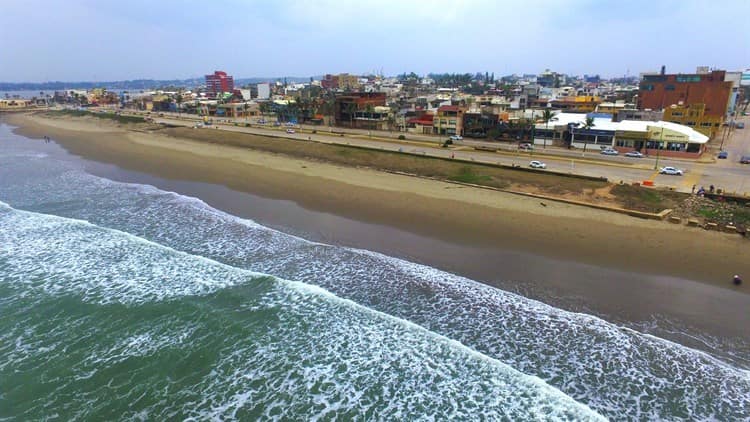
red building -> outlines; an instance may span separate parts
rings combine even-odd
[[[365,112],[371,115],[373,108],[386,105],[386,93],[348,93],[348,94],[337,96],[335,100],[334,108],[336,124],[342,126],[355,127],[356,120]]]
[[[206,81],[207,91],[210,96],[215,97],[218,93],[223,92],[233,92],[234,88],[233,77],[229,75],[222,71],[215,71],[214,74],[205,76]]]
[[[638,109],[662,110],[673,105],[680,105],[689,106],[695,104],[705,104],[705,116],[723,117],[726,113],[732,89],[732,82],[725,81],[725,71],[716,70],[706,74],[666,74],[644,75],[639,88]]]

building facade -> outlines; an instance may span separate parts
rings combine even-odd
[[[723,120],[723,116],[714,116],[705,114],[705,104],[699,103],[686,106],[680,105],[673,105],[664,109],[664,120],[670,122],[687,126],[713,139],[719,131]]]
[[[351,93],[344,95],[337,96],[334,105],[334,113],[336,124],[340,126],[357,127],[358,116],[363,117],[367,113],[373,114],[376,107],[382,107],[386,105],[386,93]]]
[[[433,120],[433,133],[439,135],[463,135],[463,126],[464,114],[467,108],[456,106],[440,106]]]
[[[704,104],[704,115],[725,118],[732,90],[732,82],[725,80],[726,71],[716,70],[709,73],[683,74],[659,74],[643,75],[638,94],[638,109],[662,110],[673,105],[680,105],[689,106],[693,104]]]
[[[218,93],[225,92],[233,92],[234,86],[233,77],[222,71],[215,71],[214,74],[208,75],[205,76],[207,93],[212,97],[215,97]]]

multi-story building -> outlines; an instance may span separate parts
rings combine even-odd
[[[723,116],[714,116],[705,114],[705,105],[701,103],[686,105],[672,105],[664,109],[664,120],[670,122],[687,126],[711,138],[715,136],[720,129],[721,124],[723,120]]]
[[[212,97],[214,97],[218,94],[224,92],[233,92],[234,86],[233,77],[222,71],[215,71],[214,74],[208,75],[205,76],[207,93]]]
[[[704,104],[704,115],[725,118],[732,90],[732,82],[725,80],[726,71],[720,70],[715,70],[708,73],[684,74],[665,74],[663,70],[658,74],[647,74],[643,75],[638,94],[638,109],[644,109],[661,110],[674,105],[690,106],[694,104]]]
[[[351,75],[347,73],[336,75],[326,74],[323,80],[321,80],[321,87],[328,89],[340,89],[346,91],[354,91],[359,90],[360,86],[359,79],[357,75]]]
[[[357,127],[359,122],[364,122],[368,113],[373,119],[375,107],[382,107],[386,105],[386,93],[373,92],[371,93],[351,93],[344,95],[337,96],[335,100],[334,109],[334,113],[336,124],[340,126]],[[381,117],[379,112],[377,119]]]
[[[440,135],[463,135],[463,118],[466,108],[457,106],[442,106],[438,108],[437,113],[434,117],[433,122],[433,133]]]

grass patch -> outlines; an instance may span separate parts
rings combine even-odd
[[[689,197],[689,194],[682,193],[671,191],[665,191],[629,185],[614,185],[610,193],[615,196],[618,202],[625,208],[642,211],[655,213],[667,209],[673,209],[679,206],[683,201]]]
[[[112,120],[122,124],[137,123],[145,123],[146,121],[143,117],[137,116],[122,115],[113,113],[98,113],[81,110],[57,110],[48,112],[51,115],[61,115],[77,117],[92,117]]]
[[[459,173],[454,175],[446,177],[449,180],[458,182],[467,183],[481,185],[487,184],[487,182],[491,180],[491,177],[486,175],[482,175],[475,173],[473,168],[469,166],[465,166],[460,168]]]

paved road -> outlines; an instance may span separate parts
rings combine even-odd
[[[595,151],[583,153],[579,150],[571,151],[560,148],[537,149],[533,152],[519,151],[515,144],[487,143],[465,140],[449,149],[440,148],[441,139],[430,135],[416,136],[407,133],[408,141],[397,141],[398,133],[381,132],[370,134],[366,131],[315,126],[296,126],[294,135],[286,133],[286,127],[253,124],[258,119],[249,119],[253,127],[234,126],[228,118],[228,123],[213,118],[216,127],[225,130],[285,137],[302,140],[311,139],[320,142],[357,145],[386,150],[480,162],[527,166],[530,160],[542,160],[547,164],[548,170],[593,176],[606,177],[612,182],[622,181],[629,183],[650,180],[657,186],[668,186],[684,192],[690,192],[693,185],[709,187],[711,184],[728,192],[746,193],[750,195],[750,165],[739,165],[739,156],[750,151],[750,129],[735,129],[724,142],[724,147],[730,154],[728,160],[710,160],[712,154],[700,161],[665,158],[652,157],[638,159],[621,156],[604,156]],[[191,115],[176,116],[168,113],[161,117],[154,117],[157,122],[183,126],[193,126],[200,119]],[[657,167],[672,166],[685,170],[685,176],[658,175]],[[477,145],[491,145],[500,149],[496,152],[479,151],[474,149]],[[236,119],[237,124],[245,125],[245,119]],[[346,132],[344,136],[332,132]],[[743,116],[742,121],[750,120]],[[208,128],[195,130],[213,130]],[[318,133],[312,134],[314,128]]]

